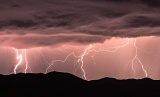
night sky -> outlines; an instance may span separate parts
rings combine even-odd
[[[119,79],[124,79],[133,78],[137,79],[147,77],[154,79],[160,79],[160,62],[159,58],[160,54],[160,48],[159,44],[160,40],[159,36],[160,34],[160,0],[0,0],[0,74],[4,74],[6,75],[14,73],[45,73],[53,71],[66,72],[70,73],[87,80],[91,80],[106,77],[111,77]]]

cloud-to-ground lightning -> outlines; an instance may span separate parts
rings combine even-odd
[[[86,81],[86,75],[85,71],[83,67],[84,65],[84,61],[83,60],[85,55],[89,53],[88,49],[89,50],[94,46],[91,45],[87,48],[86,48],[84,52],[81,56],[79,60],[81,61],[81,69],[83,72],[83,76]]]
[[[69,53],[64,59],[60,59],[56,60],[53,59],[50,63],[47,59],[42,53],[39,49],[36,49],[40,54],[43,58],[45,62],[46,64],[47,62],[47,67],[45,71],[45,73],[49,72],[49,69],[52,69],[53,72],[53,70],[52,66],[59,62],[64,63],[72,56],[76,59],[73,61],[74,66],[78,65],[75,70],[75,72],[79,69],[81,70],[82,74],[82,79],[83,77],[86,81],[87,79],[86,72],[84,66],[84,61],[86,54],[87,56],[88,54],[93,61],[94,66],[96,63],[95,59],[94,59],[96,55],[97,54],[101,52],[115,53],[120,49],[126,49],[124,48],[130,44],[131,46],[132,44],[131,39],[129,38],[127,38],[125,43],[121,45],[114,46],[108,47],[98,47],[97,45],[91,44],[86,47],[83,51],[83,52],[78,50],[77,52],[78,52],[76,55],[75,51],[73,51],[70,53],[68,52],[70,51],[60,52],[63,53]],[[14,72],[15,74],[20,71],[23,71],[19,69],[21,65],[22,66],[24,67],[23,73],[27,73],[29,68],[31,72],[31,69],[29,65],[28,58],[28,54],[30,53],[27,53],[27,49],[14,49],[16,53],[16,57],[17,63],[14,68]],[[138,57],[138,49],[136,43],[137,43],[137,39],[135,37],[133,44],[133,46],[135,49],[134,57],[130,60],[128,64],[130,63],[133,71],[134,76],[136,79],[136,70],[134,69],[135,61],[138,61],[138,64],[140,64],[144,73],[145,73],[145,77],[148,77],[148,74],[144,67],[143,63],[141,61]],[[74,46],[73,48],[75,48]]]
[[[24,73],[27,73],[27,69],[29,68],[27,58],[27,50],[25,49],[20,50],[18,49],[14,49],[16,53],[16,58],[18,63],[15,65],[14,72],[16,75],[18,67],[22,64],[24,64],[23,60],[24,62],[25,60],[25,66]]]
[[[127,42],[121,45],[117,46],[110,47],[106,48],[99,48],[97,51],[96,46],[92,45],[92,44],[87,47],[81,55],[77,55],[73,52],[67,55],[64,60],[54,60],[53,59],[52,64],[50,64],[47,68],[45,73],[49,72],[48,71],[53,65],[54,64],[57,62],[66,62],[67,59],[72,55],[76,58],[78,58],[74,61],[74,65],[78,64],[79,62],[80,64],[80,68],[83,74],[82,78],[86,79],[85,80],[87,79],[86,74],[84,67],[84,56],[88,55],[90,52],[94,52],[93,56],[92,54],[91,57],[93,60],[93,64],[96,64],[94,59],[94,55],[95,57],[97,53],[102,52],[116,53],[121,47],[122,49],[131,43],[129,38],[127,38]],[[137,60],[140,64],[142,68],[143,72],[144,70],[145,76],[146,78],[148,74],[147,73],[147,72],[144,67],[141,61],[138,57],[137,48],[136,44],[137,40],[135,38],[133,45],[135,48],[136,49],[134,58],[131,60],[132,68],[134,75],[134,77],[136,77],[135,74],[136,70],[135,72],[134,65],[134,61]],[[78,69],[77,67],[76,71]]]
[[[131,62],[132,64],[132,68],[134,73],[134,77],[136,77],[134,66],[134,60],[137,60],[140,64],[142,68],[143,72],[144,70],[145,76],[146,77],[148,77],[147,71],[145,69],[141,61],[138,57],[138,53],[136,43],[137,43],[137,39],[135,39],[134,45],[136,52],[135,50],[135,55]]]
[[[51,68],[52,65],[56,62],[65,62],[68,58],[68,57],[72,55],[77,58],[79,58],[75,61],[74,62],[75,64],[81,62],[81,66],[80,67],[83,73],[83,76],[82,76],[86,81],[86,75],[85,71],[83,67],[84,65],[84,61],[83,60],[85,55],[87,55],[91,50],[90,49],[94,46],[90,45],[88,45],[90,46],[86,48],[82,54],[83,55],[77,56],[76,56],[74,52],[73,52],[66,56],[67,57],[63,60],[53,60],[51,65],[47,66],[49,67],[47,68],[45,73],[47,73],[48,69]]]
[[[24,53],[25,57],[24,55],[26,64],[25,69],[25,73],[27,73],[28,66],[27,55],[27,51],[28,50],[24,49]]]
[[[18,62],[15,66],[14,71],[15,75],[17,73],[17,69],[18,67],[22,62],[22,57],[23,59],[22,53],[20,56],[19,54],[19,50],[17,49],[15,49],[16,54],[16,58]]]
[[[144,66],[141,61],[138,57],[138,50],[136,45],[137,41],[136,37],[134,40],[134,44],[133,44],[135,48],[136,52],[135,50],[135,55],[133,59],[131,60],[132,68],[134,75],[135,79],[136,77],[135,72],[136,74],[136,72],[134,68],[134,61],[137,60],[140,64],[142,68],[143,72],[144,70],[145,76],[146,77],[148,77],[147,71],[145,70]],[[103,49],[99,49],[99,50],[94,49],[95,52],[101,52],[104,51],[111,52],[115,53],[118,49],[123,48],[129,44],[130,43],[130,39],[128,38],[127,37],[127,41],[124,45],[112,47],[104,49],[103,47]],[[95,55],[91,56],[94,57],[94,56]],[[112,49],[114,50],[111,50]],[[97,53],[95,53],[95,54],[96,54]],[[95,63],[95,62],[94,61],[94,63]]]

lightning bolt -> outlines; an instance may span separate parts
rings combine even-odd
[[[84,52],[81,56],[79,60],[81,61],[81,71],[82,69],[84,79],[86,80],[86,75],[85,71],[83,67],[84,65],[84,61],[83,60],[85,55],[86,55],[90,52],[88,50],[92,48],[94,46],[91,45],[87,48],[86,48]]]
[[[24,56],[26,64],[25,65],[25,73],[27,73],[28,66],[27,55],[27,50],[25,48],[24,51],[25,56]]]
[[[146,77],[148,77],[147,71],[145,69],[141,61],[138,57],[138,52],[136,44],[137,43],[137,39],[135,39],[134,45],[136,52],[135,50],[135,55],[131,62],[132,64],[132,69],[134,73],[134,77],[136,77],[136,76],[135,72],[136,74],[134,67],[134,61],[137,60],[140,64],[142,68],[143,72],[144,70],[145,76]]]
[[[15,49],[16,55],[18,57],[16,57],[18,61],[19,62],[15,65],[14,72],[16,75],[17,71],[16,73],[17,69],[22,62],[22,57],[23,59],[22,53],[20,56],[19,54],[19,50],[17,49]]]
[[[74,55],[74,57],[77,57],[74,53],[75,52],[70,53],[69,56],[68,54],[64,60],[53,60],[52,62],[47,68],[45,72],[46,74],[50,68],[56,63],[54,62],[60,62],[64,63],[68,58],[69,57],[72,55]]]
[[[92,48],[94,46],[90,45],[90,46],[86,48],[82,54],[83,55],[77,56],[76,56],[74,52],[73,52],[66,56],[67,57],[63,60],[53,60],[51,65],[50,64],[47,68],[45,73],[47,73],[49,69],[49,67],[50,69],[52,65],[53,66],[55,63],[56,62],[65,62],[68,58],[69,57],[72,55],[76,58],[79,58],[75,61],[74,62],[76,66],[76,62],[77,63],[81,62],[81,66],[80,67],[83,73],[83,76],[81,76],[85,79],[86,79],[86,75],[85,71],[83,67],[84,65],[84,61],[83,60],[85,55],[86,55],[90,52],[88,50]]]
[[[134,68],[134,61],[137,60],[140,64],[144,73],[145,73],[145,77],[148,77],[147,71],[145,69],[143,64],[139,58],[138,57],[138,50],[136,45],[137,41],[136,37],[134,40],[134,45],[135,49],[136,49],[134,58],[131,60],[132,68],[134,75],[135,79],[136,77],[135,72],[136,74],[136,72]],[[90,57],[95,58],[93,57],[97,54],[96,53],[101,52],[103,51],[108,52],[115,53],[118,49],[123,48],[129,44],[130,43],[130,39],[128,38],[127,37],[127,41],[124,45],[118,46],[113,47],[105,48],[102,49],[102,48],[98,50],[94,49],[95,52],[97,52],[92,56]],[[95,60],[94,63],[95,65]],[[111,50],[112,49],[114,50]],[[93,59],[93,60],[94,60],[95,59]]]
[[[84,51],[81,55],[77,56],[76,56],[74,52],[71,53],[66,56],[64,60],[56,60],[52,61],[52,64],[47,67],[49,68],[47,68],[45,73],[47,73],[49,69],[50,68],[57,62],[66,62],[67,59],[72,55],[76,58],[78,59],[74,61],[74,66],[79,63],[80,63],[80,69],[81,69],[83,74],[82,77],[83,78],[86,80],[87,79],[85,70],[84,69],[84,57],[90,53],[91,51],[94,52],[94,55],[91,56],[92,59],[94,64],[96,64],[94,58],[95,55],[100,52],[104,52],[115,53],[121,48],[123,48],[127,46],[128,44],[129,46],[130,40],[131,39],[127,38],[127,42],[122,45],[118,46],[111,47],[105,48],[100,48],[97,50],[93,45],[89,45]],[[133,73],[134,71],[134,75],[136,78],[135,74],[136,72],[134,68],[134,61],[137,60],[140,64],[145,74],[145,78],[146,77],[148,76],[147,72],[144,67],[141,61],[138,57],[138,52],[136,44],[137,40],[135,38],[134,46],[136,50],[134,58],[131,60],[132,67]],[[76,71],[78,69],[77,67]]]
[[[102,51],[108,52],[115,53],[118,49],[123,48],[129,44],[130,40],[131,39],[127,38],[127,41],[124,45],[112,47],[106,48],[102,48],[98,50],[94,49],[94,51],[98,53],[99,52],[104,52]],[[94,56],[95,55],[91,56],[94,57]],[[95,52],[95,54],[96,54],[96,53]]]
[[[18,67],[23,63],[24,60],[26,64],[25,63],[25,68],[24,72],[27,73],[27,70],[29,66],[28,67],[27,54],[27,50],[25,49],[20,50],[16,49],[14,49],[16,53],[16,58],[18,62],[15,66],[14,70],[14,74],[18,73],[17,72]],[[21,53],[20,54],[20,52],[21,52]]]
[[[86,47],[82,53],[78,51],[78,52],[80,54],[76,55],[75,52],[73,52],[69,53],[63,60],[53,60],[50,64],[42,53],[37,49],[37,50],[42,56],[44,60],[48,65],[48,66],[45,71],[46,74],[50,68],[57,62],[62,62],[62,63],[66,62],[67,59],[71,56],[72,56],[77,59],[74,62],[74,66],[78,64],[79,64],[79,66],[76,70],[79,68],[80,68],[83,74],[82,73],[82,78],[87,79],[86,74],[86,72],[84,68],[84,60],[85,56],[90,54],[90,52],[94,53],[91,57],[93,61],[94,64],[96,64],[95,60],[94,59],[95,55],[100,52],[104,52],[115,53],[120,49],[125,47],[131,43],[129,38],[128,37],[126,43],[123,44],[118,46],[109,47],[101,48],[103,47],[98,48],[93,44],[90,45]],[[26,74],[29,68],[31,70],[28,64],[27,54],[27,50],[25,49],[14,49],[16,53],[17,64],[15,65],[14,70],[14,74],[16,74],[18,70],[19,66],[25,64],[24,74],[25,72]],[[131,67],[133,71],[134,77],[136,77],[136,70],[134,68],[134,64],[135,66],[134,62],[137,60],[140,65],[141,65],[142,69],[145,74],[145,78],[146,77],[148,76],[147,72],[144,67],[143,63],[141,61],[138,57],[138,49],[136,43],[137,43],[137,39],[135,37],[133,45],[135,49],[135,54],[133,58],[133,59],[130,60],[128,64],[130,63],[131,65]],[[62,51],[59,49],[58,49],[58,50]]]

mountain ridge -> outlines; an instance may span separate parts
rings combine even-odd
[[[31,97],[29,96],[38,97],[54,97],[55,95],[60,97],[64,96],[73,97],[84,97],[88,96],[88,97],[92,96],[93,97],[108,96],[113,97],[117,96],[124,97],[136,97],[140,96],[147,97],[151,97],[155,96],[160,95],[159,89],[160,87],[160,81],[158,80],[153,80],[149,78],[139,79],[132,79],[118,80],[114,78],[103,78],[99,80],[95,80],[87,81],[68,73],[52,72],[45,74],[40,73],[38,74],[24,74],[20,73],[18,74],[4,75],[0,75],[0,86],[1,92],[0,97]]]

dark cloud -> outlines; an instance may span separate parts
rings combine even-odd
[[[151,27],[159,27],[160,25],[160,19],[157,19],[143,16],[134,16],[134,17],[129,19],[128,21],[128,25],[126,26],[131,27],[146,27],[144,26]]]
[[[101,36],[87,35],[38,35],[40,36],[34,35],[25,35],[21,36],[14,35],[10,36],[4,36],[0,37],[1,45],[2,46],[8,46],[18,48],[26,48],[39,47],[52,46],[56,46],[63,43],[69,44],[68,43],[73,45],[74,43],[74,45],[81,44],[88,44],[98,42],[104,42],[106,38],[106,37]],[[109,37],[108,38],[109,40]]]
[[[104,0],[104,1],[110,1],[110,2],[132,2],[132,3],[144,3],[144,4],[147,4],[148,6],[152,6],[153,8],[154,6],[158,7],[160,5],[160,1],[159,0]],[[102,1],[100,0],[100,1]],[[96,1],[96,0],[95,0]],[[97,1],[98,1],[98,0]]]
[[[160,5],[160,1],[156,0],[44,0],[12,0],[2,0],[0,4],[0,26],[1,44],[6,45],[11,44],[9,45],[14,46],[18,45],[17,47],[25,43],[25,46],[22,46],[23,47],[42,46],[52,45],[64,43],[68,43],[72,42],[85,44],[89,43],[100,42],[104,41],[105,38],[118,37],[129,37],[152,36],[159,36],[160,27],[160,9],[158,5]],[[13,43],[8,41],[14,41]],[[16,37],[13,36],[16,35]]]

